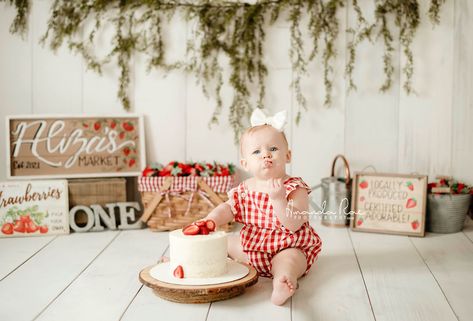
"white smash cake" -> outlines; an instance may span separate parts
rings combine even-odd
[[[169,236],[170,246],[170,268],[173,275],[178,278],[210,278],[220,276],[227,272],[227,235],[224,231],[210,232],[207,234],[188,234],[186,230],[181,229],[170,232]]]

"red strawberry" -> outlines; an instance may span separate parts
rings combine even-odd
[[[122,124],[122,128],[126,131],[132,131],[134,130],[134,126],[129,122],[126,122]]]
[[[415,230],[419,227],[419,223],[418,220],[414,220],[416,221],[411,222],[411,225],[414,230]]]
[[[120,132],[119,137],[120,139],[124,139],[125,136],[125,132]]]
[[[48,226],[46,225],[42,226],[40,226],[39,229],[41,234],[44,234],[48,232]]]
[[[200,226],[200,234],[203,235],[207,235],[209,234],[209,230],[206,226],[202,226],[201,228]]]
[[[123,150],[123,153],[126,155],[124,156],[128,156],[130,152],[130,149],[127,147],[126,146]]]
[[[14,228],[13,224],[11,223],[5,223],[2,227],[2,233],[9,235],[13,234]]]
[[[413,186],[412,182],[408,181],[406,184],[409,190],[413,191],[414,189],[414,184]]]
[[[195,221],[197,222],[193,223],[199,227],[206,226],[206,221]]]
[[[32,220],[31,222],[29,222],[25,224],[27,234],[28,233],[32,233],[36,232],[39,228]]]
[[[25,233],[26,231],[25,222],[23,222],[19,220],[15,221],[14,227],[14,231],[22,233]]]
[[[111,130],[112,128],[113,130],[116,126],[116,122],[112,120],[110,123]]]
[[[136,160],[134,159],[130,159],[128,165],[130,167],[132,167],[136,162]]]
[[[169,170],[164,169],[160,171],[159,172],[158,176],[171,176],[171,171]]]
[[[359,226],[363,223],[363,220],[362,219],[358,219],[356,223],[358,227]]]
[[[428,185],[428,189],[432,189],[433,187],[437,187],[437,184],[435,183],[429,183]]]
[[[94,124],[94,128],[97,132],[101,127],[101,124],[99,122],[95,122]]]
[[[360,188],[364,189],[368,187],[368,182],[366,181],[362,181],[359,185]]]
[[[174,277],[179,278],[184,278],[184,273],[183,269],[181,265],[178,265],[173,272]]]
[[[154,170],[152,169],[148,166],[143,170],[142,175],[143,176],[145,177],[152,176],[154,172]]]
[[[215,223],[213,220],[207,220],[206,222],[206,226],[209,231],[211,232],[215,231],[216,224]]]
[[[184,164],[180,163],[179,165],[178,163],[178,167],[181,169],[183,174],[185,174],[189,175],[191,173],[192,167],[190,165],[186,164]]]
[[[189,225],[183,228],[183,234],[186,235],[195,235],[199,234],[200,230],[200,228],[196,225]]]
[[[20,221],[26,224],[27,223],[31,222],[31,216],[30,218],[29,214],[21,216],[20,217]]]
[[[410,198],[407,200],[406,207],[407,208],[412,208],[416,206],[417,204],[416,199],[414,198]]]

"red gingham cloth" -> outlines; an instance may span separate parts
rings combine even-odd
[[[234,174],[229,176],[200,177],[214,192],[221,193],[226,193],[233,187],[235,180]],[[173,177],[173,181],[168,191],[169,192],[178,192],[195,191],[197,188],[197,176],[177,176]],[[164,183],[167,177],[148,177],[140,176],[138,180],[138,190],[141,192],[155,192],[161,190]]]
[[[313,228],[306,221],[297,232],[292,232],[284,227],[273,212],[273,208],[269,200],[269,196],[267,193],[255,191],[249,191],[243,182],[239,185],[228,192],[229,200],[227,201],[235,215],[235,221],[245,224],[240,233],[240,239],[244,251],[248,256],[250,262],[260,274],[261,276],[272,277],[271,272],[271,261],[274,255],[283,250],[289,248],[298,248],[305,254],[307,262],[307,268],[305,273],[306,275],[321,249],[322,243],[320,238]],[[287,179],[284,183],[286,190],[286,198],[297,188],[306,188],[309,194],[311,191],[308,185],[299,177],[292,177]]]

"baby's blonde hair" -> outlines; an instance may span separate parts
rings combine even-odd
[[[265,129],[269,127],[277,131],[275,128],[270,125],[266,124],[262,124],[264,125],[260,125],[247,128],[241,135],[240,138],[240,155],[243,155],[243,151],[242,149],[243,143],[243,139],[247,136],[252,134],[262,129]],[[285,134],[282,130],[280,133],[281,133],[285,142],[287,147],[288,147],[288,142]]]

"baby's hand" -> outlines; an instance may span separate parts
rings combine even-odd
[[[286,195],[284,184],[282,179],[269,179],[268,182],[268,192],[270,199],[278,201],[280,200],[284,200]]]

